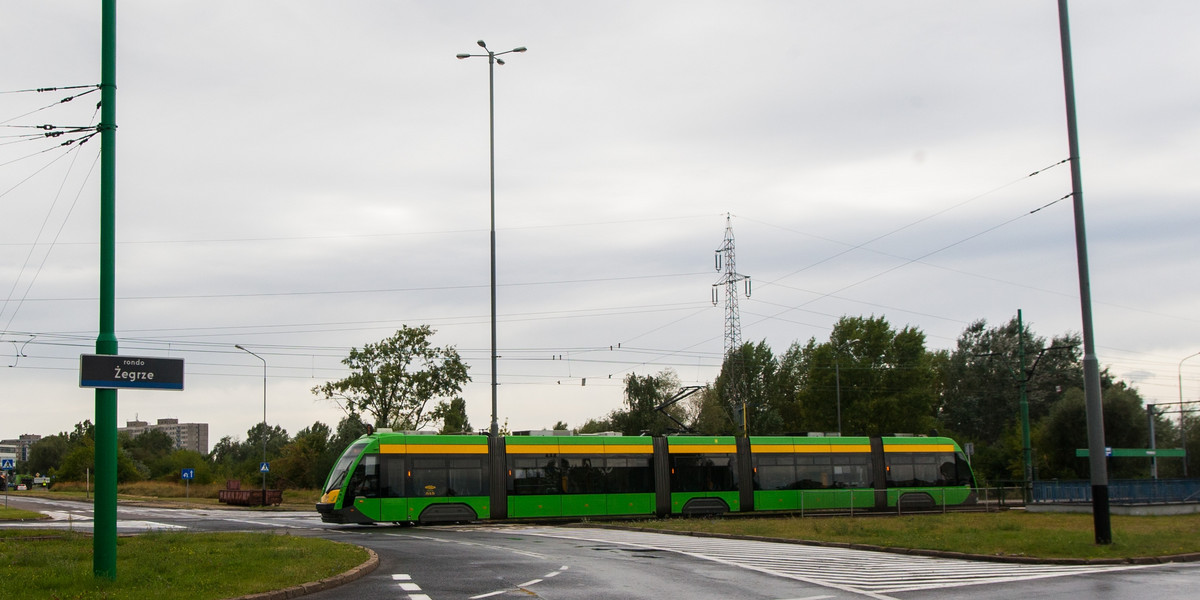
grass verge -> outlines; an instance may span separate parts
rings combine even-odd
[[[878,546],[890,548],[910,548],[995,556],[1015,556],[1045,558],[1118,559],[1167,556],[1200,552],[1200,514],[1156,517],[1112,517],[1113,544],[1095,545],[1092,516],[1087,514],[1053,514],[1004,511],[996,513],[959,513],[897,517],[766,518],[760,519],[674,519],[628,522],[630,526],[661,530],[698,532]]]
[[[369,555],[363,548],[321,539],[266,533],[150,533],[118,539],[116,580],[94,578],[92,537],[80,533],[51,530],[0,530],[0,580],[6,581],[3,597],[7,600],[46,599],[113,600],[154,598],[158,600],[203,600],[227,598],[289,587],[339,574],[367,561]]]
[[[33,520],[45,518],[42,513],[12,508],[0,507],[0,521],[12,521]]]
[[[138,482],[118,485],[118,501],[148,502],[181,506],[231,507],[218,502],[218,491],[224,487],[214,484],[185,487],[181,484],[157,482]],[[11,493],[12,497],[26,496],[65,499],[83,501],[91,501],[94,497],[94,490],[82,483],[66,482],[57,484],[50,490],[38,489]],[[293,510],[314,510],[314,506],[321,495],[320,490],[308,489],[285,489],[283,493],[283,502],[278,508]]]

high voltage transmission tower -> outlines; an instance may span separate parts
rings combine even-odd
[[[721,279],[712,286],[712,300],[714,307],[718,302],[718,287],[723,286],[725,290],[725,335],[724,352],[726,357],[741,347],[741,338],[737,283],[745,280],[745,291],[748,298],[751,293],[750,276],[740,274],[736,272],[735,246],[731,220],[731,215],[727,214],[727,222],[724,241],[721,247],[715,251],[715,266],[717,271],[721,271],[724,266],[724,273]]]
[[[746,413],[743,368],[741,352],[741,335],[737,283],[744,281],[746,297],[751,293],[750,277],[737,273],[736,266],[734,237],[732,228],[731,215],[727,214],[727,224],[723,245],[715,251],[715,266],[717,271],[724,271],[721,279],[713,284],[712,291],[714,307],[718,302],[718,286],[725,287],[725,320],[724,353],[723,361],[728,370],[724,393],[728,406],[732,409],[735,426],[740,424],[743,430],[743,434],[748,435],[748,421]]]

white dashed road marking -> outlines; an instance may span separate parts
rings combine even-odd
[[[405,592],[418,592],[422,591],[421,587],[412,581],[411,575],[407,574],[392,574],[393,581],[397,581],[401,590]],[[423,594],[410,594],[407,595],[409,600],[430,600],[430,596]]]

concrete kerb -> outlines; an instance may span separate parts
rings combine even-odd
[[[233,600],[287,600],[334,588],[358,579],[374,571],[379,566],[379,558],[377,553],[369,548],[361,547],[369,553],[369,557],[367,561],[343,573],[327,578],[287,588],[243,596]]]
[[[653,528],[622,526],[596,523],[580,523],[578,526],[687,536],[758,541],[838,548],[953,559],[1008,563],[1059,565],[1112,565],[1131,564],[1142,565],[1181,562],[1200,562],[1200,553],[1191,553],[1162,556],[1101,559],[1045,558],[1024,556],[986,555],[934,550],[906,548],[895,548],[865,544],[802,540],[761,536],[747,536],[719,533],[662,530]]]

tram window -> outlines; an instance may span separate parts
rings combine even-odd
[[[795,457],[797,463],[796,488],[801,489],[820,489],[833,487],[833,471],[831,457],[827,455],[800,455]]]
[[[411,462],[411,486],[409,495],[413,497],[446,497],[487,495],[485,466],[482,458],[452,456],[430,456],[412,457]]]
[[[566,493],[589,494],[595,494],[604,493],[604,481],[603,477],[604,461],[603,456],[587,457],[568,457],[563,459],[567,465],[566,477],[567,481]]]
[[[514,495],[524,495],[540,493],[540,485],[544,472],[541,466],[534,459],[524,458],[509,458],[509,467],[510,475],[509,492]]]
[[[955,469],[955,477],[952,482],[952,485],[957,485],[974,486],[974,481],[972,475],[970,464],[962,453],[955,453],[954,457]],[[943,469],[946,468],[944,462]]]
[[[379,487],[379,455],[367,455],[362,457],[351,479],[350,492],[350,497],[357,497],[374,498],[378,497]]]
[[[872,477],[871,473],[870,458],[869,454],[832,454],[831,458],[833,465],[833,487],[840,488],[860,488],[871,487]]]
[[[885,457],[888,468],[887,483],[889,487],[910,487],[933,486],[941,485],[945,480],[941,475],[940,465],[951,456],[931,453],[890,453]]]
[[[447,495],[448,481],[445,458],[417,457],[412,457],[412,485],[410,496],[414,497],[443,496]]]
[[[885,455],[885,462],[887,466],[887,471],[886,482],[888,487],[911,487],[913,483],[912,457],[911,453],[889,453]]]
[[[653,482],[653,472],[650,458],[645,456],[618,457],[612,456],[606,458],[604,478],[605,482],[605,489],[607,493],[646,493],[654,491]]]
[[[735,455],[729,454],[704,454],[702,455],[675,455],[671,456],[672,464],[671,487],[672,492],[692,492],[737,491],[737,475]]]
[[[562,479],[560,466],[556,458],[543,458],[509,457],[509,466],[511,473],[510,493],[517,495],[562,494]]]
[[[388,498],[403,497],[406,489],[405,485],[406,477],[404,457],[398,455],[382,456],[380,479],[381,484],[379,493],[380,497]]]
[[[913,454],[913,475],[914,485],[919,486],[934,486],[939,485],[939,481],[938,456],[931,454]]]
[[[754,489],[777,490],[793,489],[797,487],[795,456],[788,454],[779,455],[758,455],[754,456],[755,464]]]
[[[475,457],[469,458],[450,458],[447,462],[447,485],[446,496],[476,496],[487,495],[488,491],[486,463],[484,459]]]
[[[913,475],[913,466],[909,464],[894,462],[888,465],[888,472],[887,483],[888,487],[911,487],[915,486],[915,481]]]

